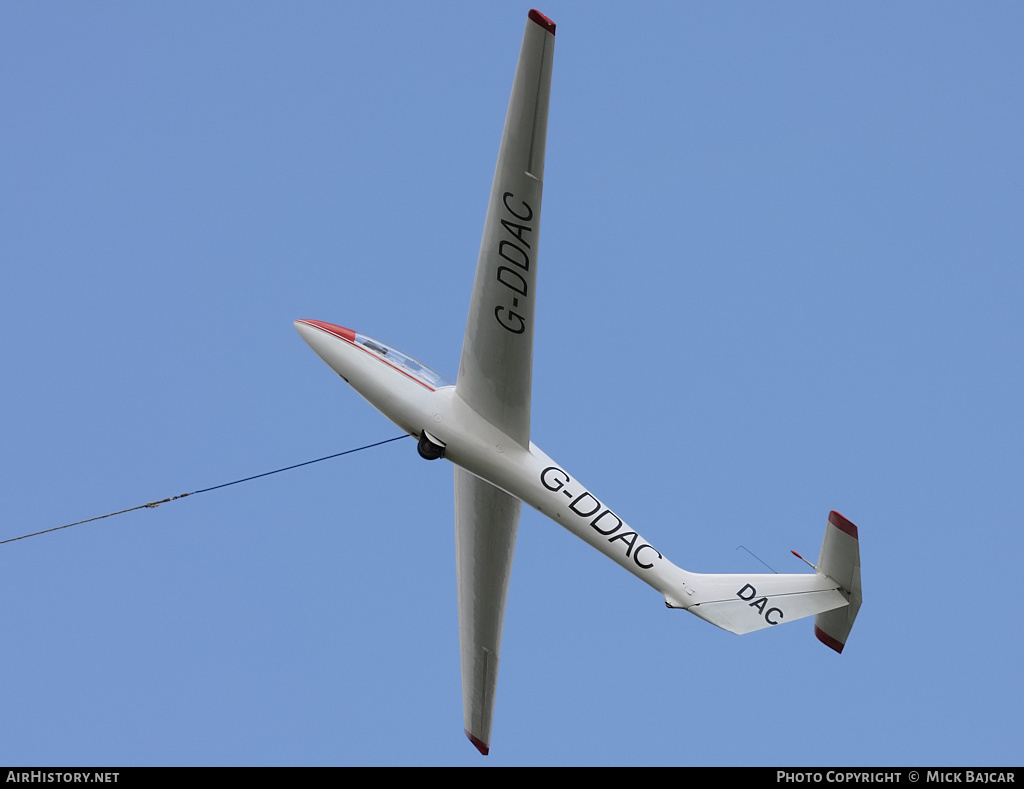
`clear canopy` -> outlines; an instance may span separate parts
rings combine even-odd
[[[384,358],[391,364],[424,383],[434,389],[454,385],[439,374],[408,355],[380,341],[367,336],[356,333],[355,338],[356,343]]]

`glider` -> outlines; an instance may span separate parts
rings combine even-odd
[[[669,608],[683,609],[725,630],[742,634],[815,615],[815,634],[828,646],[841,653],[862,602],[857,526],[835,511],[829,515],[820,556],[812,574],[698,574],[677,567],[597,497],[530,441],[532,355],[540,217],[555,24],[539,11],[529,11],[488,206],[457,380],[452,384],[423,364],[378,340],[337,325],[314,320],[297,320],[294,326],[315,352],[368,402],[418,441],[418,452],[424,459],[448,459],[454,466],[458,599],[465,732],[481,753],[488,754],[497,680],[504,611],[522,501],[537,509],[658,591]]]

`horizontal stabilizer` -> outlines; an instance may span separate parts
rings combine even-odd
[[[695,576],[693,580],[701,602],[689,606],[687,610],[710,623],[734,633],[744,634],[768,627],[793,621],[847,605],[847,600],[838,590],[835,582],[819,573],[811,574],[709,575]]]

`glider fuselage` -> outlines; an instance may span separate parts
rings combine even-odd
[[[415,361],[412,369],[404,362],[410,358],[387,346],[347,329],[319,321],[299,320],[294,323],[305,340],[337,374],[380,412],[416,439],[425,430],[445,445],[444,458],[501,489],[551,518],[670,599],[688,574],[665,558],[660,551],[636,532],[598,498],[535,445],[523,447],[470,408],[458,395],[454,386]],[[691,601],[671,600],[673,607],[688,607]],[[427,369],[431,378],[424,377],[420,370]]]

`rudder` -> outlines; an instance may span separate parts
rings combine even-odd
[[[837,652],[842,652],[862,603],[862,596],[858,530],[854,524],[836,511],[831,511],[816,569],[838,583],[841,591],[850,603],[846,606],[817,614],[815,618],[815,635],[823,643]]]

